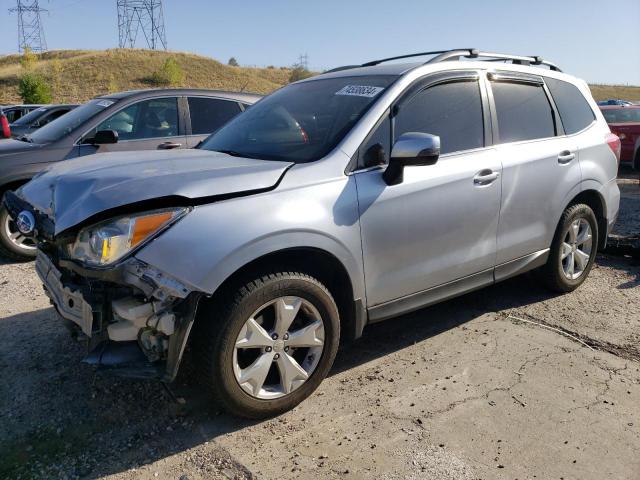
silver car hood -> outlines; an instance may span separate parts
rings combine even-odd
[[[195,203],[199,200],[248,192],[265,190],[275,187],[292,162],[268,161],[234,157],[221,153],[202,150],[173,150],[165,151],[123,152],[99,154],[60,162],[37,175],[17,192],[18,196],[29,204],[38,212],[50,218],[55,226],[52,234],[56,235],[102,212],[141,202],[165,198],[183,198],[186,204]]]

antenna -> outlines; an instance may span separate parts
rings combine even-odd
[[[19,38],[18,42],[19,52],[22,53],[28,49],[34,52],[39,53],[47,50],[46,42],[40,14],[48,10],[40,8],[38,0],[17,0],[17,6],[8,10],[12,13],[17,12],[18,16],[18,34]]]
[[[155,50],[160,49],[167,50],[167,45],[163,13],[162,0],[117,0],[119,43],[119,48],[135,48],[140,32],[146,43],[147,48]]]

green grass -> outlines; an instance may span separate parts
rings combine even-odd
[[[36,71],[43,73],[50,79],[54,102],[84,102],[95,96],[111,92],[151,87],[149,80],[170,56],[175,59],[184,73],[183,87],[209,88],[260,93],[266,94],[288,83],[291,68],[262,68],[231,67],[213,59],[188,53],[156,51],[136,49],[112,49],[103,51],[75,50],[50,51],[39,55]],[[0,56],[0,103],[19,103],[18,82],[22,71],[18,55]],[[619,98],[640,102],[640,86],[604,85],[590,85],[595,100]]]

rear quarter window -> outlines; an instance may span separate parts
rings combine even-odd
[[[595,120],[595,116],[586,99],[577,87],[568,82],[550,78],[545,78],[545,82],[552,95],[561,118],[562,123],[566,134],[574,134],[584,129],[588,126]]]

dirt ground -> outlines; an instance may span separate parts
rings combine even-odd
[[[0,274],[0,478],[197,479],[253,478],[456,479],[640,479],[640,261],[637,257],[602,254],[585,284],[575,292],[564,296],[551,295],[526,275],[430,308],[365,329],[365,337],[340,353],[332,372],[315,394],[293,411],[266,422],[248,422],[217,411],[195,385],[177,382],[168,393],[159,383],[120,379],[96,374],[90,367],[80,364],[84,349],[71,339],[50,308],[31,264],[1,264]],[[640,188],[632,177],[624,181],[620,234],[640,234]]]

